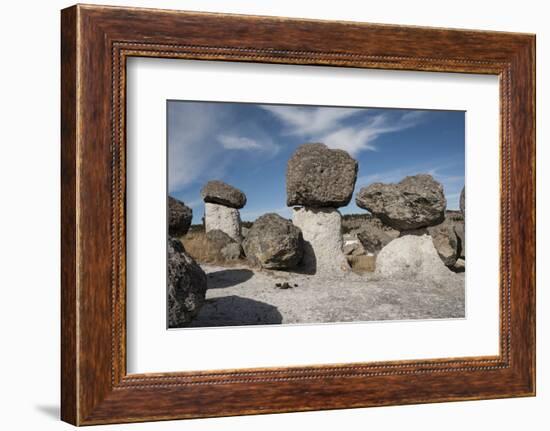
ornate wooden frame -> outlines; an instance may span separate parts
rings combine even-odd
[[[62,11],[61,45],[62,49],[62,185],[62,376],[61,419],[77,425],[375,406],[535,395],[535,35],[261,17],[77,5]],[[127,375],[125,364],[125,67],[128,56],[138,56],[252,62],[492,74],[500,76],[501,136],[501,308],[500,355],[493,357],[467,357],[430,360],[258,369]]]

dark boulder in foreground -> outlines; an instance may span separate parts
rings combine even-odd
[[[419,174],[414,176],[410,176],[395,184],[374,183],[367,187],[363,187],[356,196],[356,203],[359,207],[369,211],[387,225],[398,230],[408,230],[437,225],[444,221],[446,205],[446,201],[441,184],[433,179],[431,175]]]
[[[347,205],[351,200],[357,176],[358,164],[345,150],[331,149],[320,143],[302,144],[294,153],[288,162],[286,176],[287,206],[326,207],[336,208]]]
[[[274,213],[269,213],[263,215],[257,219],[249,230],[246,238],[243,243],[243,247],[247,258],[252,265],[270,269],[285,269],[297,266],[300,262],[303,256],[303,238],[300,229],[288,220]]]
[[[188,207],[182,202],[168,195],[168,227],[169,235],[176,237],[180,237],[186,234],[188,231],[192,221],[192,209]]]
[[[167,271],[168,322],[168,326],[172,328],[185,327],[197,315],[204,302],[207,288],[207,278],[205,273],[200,267],[186,252],[179,240],[169,237],[168,242]]]
[[[233,208],[239,209],[244,207],[247,201],[246,196],[242,191],[230,185],[218,180],[211,180],[201,189],[201,196],[205,202],[218,204]]]

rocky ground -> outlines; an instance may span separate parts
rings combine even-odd
[[[434,282],[416,280],[380,279],[374,273],[357,274],[352,272],[344,276],[333,277],[316,275],[314,276],[290,272],[263,270],[253,270],[243,265],[237,265],[232,268],[203,264],[202,268],[207,273],[208,285],[205,302],[197,316],[191,323],[190,327],[229,326],[268,324],[318,323],[339,322],[418,319],[464,318],[464,274],[452,273],[444,279]]]

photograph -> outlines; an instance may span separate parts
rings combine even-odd
[[[295,105],[179,100],[167,100],[167,329],[283,324],[319,324],[353,322],[447,319],[465,319],[465,244],[465,111],[362,107]]]

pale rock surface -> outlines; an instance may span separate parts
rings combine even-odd
[[[317,274],[332,274],[346,272],[350,272],[350,266],[343,252],[342,219],[340,212],[334,208],[294,208],[293,213],[293,224],[301,230],[304,242],[304,247],[303,266],[309,272]]]
[[[413,278],[437,281],[454,275],[445,265],[438,254],[431,237],[427,235],[407,235],[393,240],[380,251],[376,260],[376,274],[382,277],[391,278],[408,279]]]
[[[241,242],[241,223],[239,210],[235,208],[231,208],[223,205],[207,202],[205,205],[205,227],[206,233],[213,230],[220,230],[225,233],[234,240],[239,243]]]

